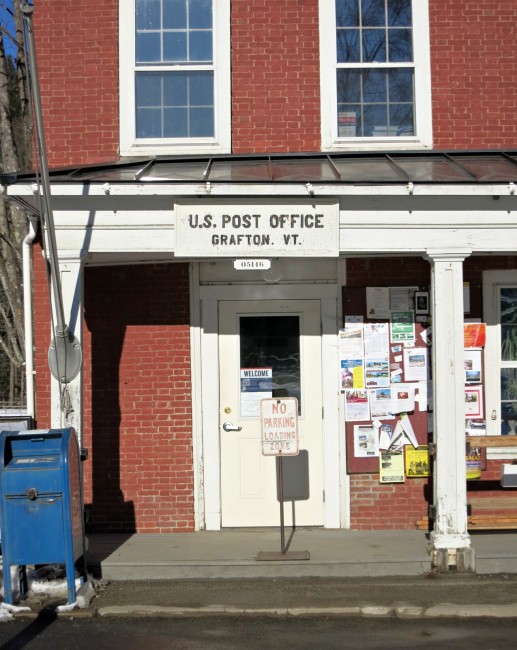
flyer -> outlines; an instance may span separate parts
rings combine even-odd
[[[272,397],[273,370],[270,368],[241,368],[240,375],[240,405],[242,417],[260,417],[260,403],[262,399]]]
[[[367,312],[368,318],[375,319],[389,319],[390,315],[390,292],[388,287],[367,287],[366,292]]]
[[[378,433],[376,429],[373,425],[354,425],[354,454],[356,458],[375,457],[379,456]]]
[[[415,449],[410,447],[406,447],[405,454],[405,465],[407,477],[416,478],[428,477],[430,474],[430,470],[429,451],[428,446],[420,446]]]
[[[363,323],[351,323],[344,329],[339,329],[339,349],[340,359],[352,359],[363,358],[364,354],[363,339]]]
[[[345,394],[346,420],[349,421],[364,421],[370,419],[370,411],[367,390],[354,390],[346,389]]]
[[[340,370],[341,374],[341,391],[352,388],[357,389],[364,388],[364,365],[362,359],[345,359],[341,361],[341,366]]]
[[[398,483],[405,482],[404,467],[404,456],[402,451],[381,451],[379,463],[380,467],[380,483]]]
[[[369,392],[370,409],[372,418],[387,419],[395,419],[392,411],[391,392],[391,388],[378,388],[376,389],[370,389]]]
[[[375,358],[389,359],[389,325],[387,321],[382,323],[368,323],[364,325],[364,353],[366,359]]]
[[[386,451],[391,448],[393,433],[393,426],[386,424],[381,424],[379,428],[379,446],[380,450]]]
[[[415,341],[415,320],[413,311],[391,311],[390,328],[391,342],[396,342],[400,341],[404,342]]]
[[[401,287],[390,287],[390,311],[406,311],[412,309],[415,288]]]
[[[417,384],[407,383],[398,383],[392,386],[392,413],[401,413],[415,410],[415,390],[418,386]]]
[[[406,381],[420,381],[427,380],[428,376],[428,349],[423,347],[419,348],[406,348],[403,350],[404,364],[404,376]]]
[[[485,346],[486,342],[486,323],[464,323],[464,348],[480,348]]]
[[[390,383],[390,373],[388,360],[384,359],[367,359],[365,362],[365,384],[367,388],[382,387],[389,387]]]

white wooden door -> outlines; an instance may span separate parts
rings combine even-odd
[[[321,353],[321,317],[319,300],[262,300],[258,301],[223,301],[219,303],[220,414],[222,526],[227,527],[244,527],[279,526],[280,515],[276,483],[276,458],[262,456],[260,422],[260,399],[266,397],[296,397],[299,401],[299,448],[307,450],[309,466],[309,499],[295,502],[295,525],[323,525],[323,509]],[[286,523],[291,524],[291,503],[285,505]]]

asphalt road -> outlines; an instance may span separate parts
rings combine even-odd
[[[353,650],[399,650],[403,649],[418,650],[438,649],[443,650],[514,650],[517,631],[517,619],[493,620],[460,620],[456,619],[428,620],[369,619],[356,617],[226,617],[154,618],[150,617],[132,618],[76,617],[68,619],[51,617],[32,620],[18,619],[0,624],[0,640],[3,650],[27,648],[31,650],[87,650],[108,648],[112,650],[173,649],[249,650],[262,649],[306,649],[343,648]]]

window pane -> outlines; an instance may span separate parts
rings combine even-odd
[[[391,135],[388,131],[387,105],[383,105],[379,106],[375,105],[366,105],[363,107],[364,133],[365,136],[380,137]]]
[[[201,31],[199,32],[190,32],[189,51],[189,61],[201,61],[206,62],[212,60],[212,31]]]
[[[161,109],[137,108],[136,115],[136,123],[137,137],[144,138],[150,138],[161,137],[162,128],[161,121]]]
[[[213,57],[212,37],[213,32],[212,19],[212,0],[137,0],[136,33],[136,62],[141,64],[162,62],[167,63],[178,63],[190,61],[211,62]]]
[[[357,70],[347,69],[341,69],[337,71],[337,92],[338,104],[346,102],[347,103],[361,102],[361,72]]]
[[[149,107],[156,107],[161,105],[162,99],[162,81],[161,76],[150,73],[141,73],[136,75],[136,95],[137,99],[136,104],[138,108]]]
[[[160,29],[160,4],[161,0],[136,0],[136,26],[137,30]]]
[[[213,73],[209,71],[202,72],[160,72],[136,73],[137,138],[160,137],[213,137],[215,133],[214,120],[214,100]],[[153,108],[153,114],[145,111],[146,107]],[[145,123],[148,118],[151,124]]]
[[[385,11],[385,0],[362,0],[362,26],[377,26],[386,24]]]
[[[187,29],[187,9],[186,0],[164,0],[163,9],[163,29]]]
[[[356,62],[360,62],[360,34],[359,30],[353,29],[337,30],[337,59],[338,63]]]
[[[163,56],[163,62],[167,63],[178,62],[187,62],[187,36],[186,32],[177,31],[175,32],[167,32],[163,34],[163,45],[164,49]]]
[[[336,15],[337,73],[336,77],[338,130],[338,137],[361,137],[415,136],[415,116],[414,67],[396,68],[399,63],[410,64],[414,63],[412,16],[412,0],[335,0]],[[354,70],[346,69],[340,64],[361,63],[361,67]],[[393,67],[374,65],[392,63]]]
[[[363,101],[366,103],[372,103],[387,102],[387,77],[385,71],[373,70],[363,72]]]
[[[500,297],[501,321],[501,357],[503,361],[517,361],[517,288],[501,288]]]
[[[517,369],[513,368],[501,369],[501,435],[517,435]]]
[[[298,316],[258,316],[248,317],[240,316],[240,368],[272,368],[272,397],[294,397],[298,399],[299,413],[301,409],[300,345],[300,325]]]
[[[191,105],[204,106],[213,106],[214,102],[214,98],[212,78],[212,74],[209,72],[202,72],[190,75],[189,82],[189,97]]]
[[[163,102],[165,106],[186,106],[188,102],[188,76],[181,74],[175,74],[173,82],[167,83],[164,84],[163,97]]]
[[[190,109],[189,137],[209,137],[213,135],[213,112],[211,108],[204,108],[194,107]]]
[[[409,102],[413,103],[414,99],[414,69],[406,68],[390,70],[388,74],[389,100],[392,102]]]
[[[375,29],[363,30],[362,35],[362,46],[363,62],[386,62],[386,34],[385,30]]]
[[[389,62],[409,62],[413,60],[412,43],[412,30],[408,29],[389,29],[388,32],[389,54]]]
[[[359,105],[344,104],[342,105],[338,105],[338,137],[356,137],[362,135],[361,106]]]
[[[389,113],[390,135],[403,136],[414,136],[414,108],[413,104],[407,105],[406,104],[400,105],[389,105]]]
[[[189,25],[191,29],[212,29],[212,0],[189,0]]]
[[[161,62],[161,51],[160,36],[159,32],[143,32],[136,35],[136,63],[146,63]]]
[[[164,118],[164,124],[163,137],[172,138],[185,138],[189,136],[188,121],[188,112],[186,107],[181,108],[167,108],[163,110]]]
[[[338,69],[337,74],[337,93],[338,137],[373,137],[414,136],[413,69],[391,70],[369,69],[364,70],[350,69]]]
[[[337,27],[348,27],[359,26],[359,0],[336,0],[336,23]]]
[[[388,0],[388,26],[411,26],[412,22],[411,9],[411,0]]]

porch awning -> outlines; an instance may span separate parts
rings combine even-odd
[[[366,185],[419,183],[432,184],[474,184],[517,183],[517,150],[505,151],[465,151],[328,153],[228,155],[179,157],[175,156],[132,159],[125,159],[109,163],[50,170],[50,180],[52,184],[127,183],[214,183],[242,183],[263,184],[302,183]],[[38,180],[34,172],[0,174],[0,183],[4,185],[25,184]]]

